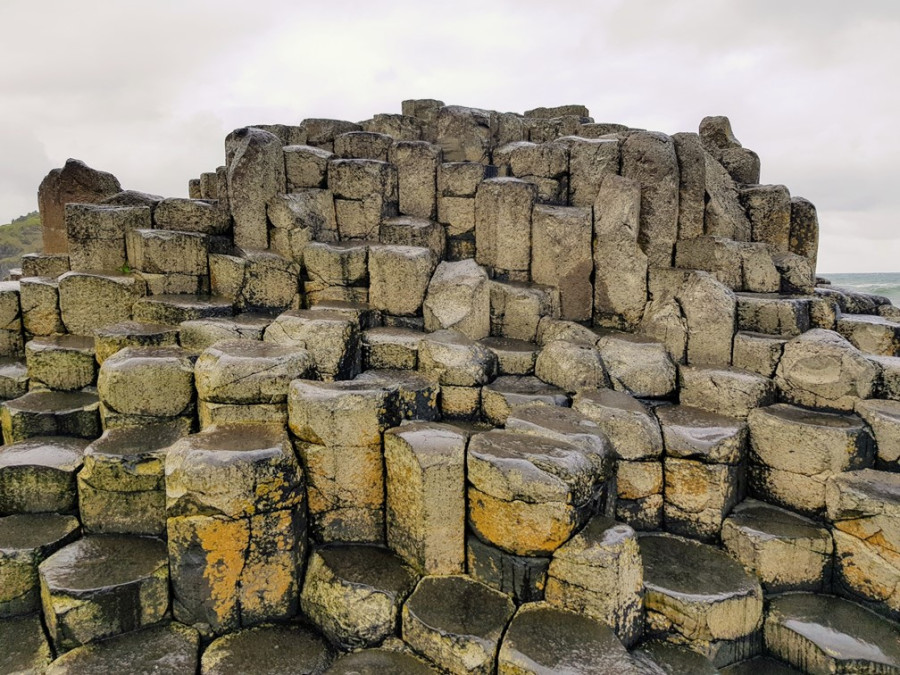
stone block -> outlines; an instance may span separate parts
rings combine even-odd
[[[568,207],[536,205],[532,215],[531,277],[535,282],[558,288],[560,299],[560,317],[569,320],[582,321],[591,319],[593,302],[593,288],[589,279],[594,266],[591,251],[593,222],[591,209],[584,207]]]
[[[512,597],[517,604],[542,600],[544,596],[544,591],[550,558],[534,556],[521,556],[510,553],[482,541],[476,535],[468,535],[466,545],[466,555],[468,574],[471,578]]]
[[[427,375],[437,378],[442,386],[471,387],[479,387],[491,381],[496,376],[497,360],[493,353],[478,343],[455,331],[449,330],[441,330],[424,336],[419,345],[419,370]]]
[[[878,316],[845,314],[838,318],[836,324],[836,331],[861,351],[871,354],[883,356],[897,356],[900,351],[900,323]]]
[[[536,195],[536,187],[528,182],[513,178],[492,178],[484,181],[479,185],[475,200],[476,261],[499,272],[505,272],[524,278],[512,279],[526,282],[530,266],[531,248],[532,209]]]
[[[69,333],[88,336],[93,335],[95,330],[132,319],[133,306],[144,294],[144,286],[134,276],[118,275],[103,275],[78,272],[68,272],[59,278],[59,301],[62,321]]]
[[[639,397],[650,398],[665,398],[676,389],[677,368],[662,344],[637,334],[613,332],[601,332],[597,344],[597,349],[605,366],[613,388]]]
[[[115,272],[120,270],[126,265],[125,246],[126,233],[135,229],[152,227],[150,209],[146,207],[126,207],[86,204],[67,204],[66,209],[66,228],[71,269],[82,272]]]
[[[436,141],[442,149],[444,159],[449,162],[480,162],[485,164],[489,162],[491,147],[491,111],[461,106],[443,106],[438,111],[436,121]]]
[[[273,425],[283,427],[287,425],[288,420],[287,403],[263,404],[227,404],[210,402],[200,399],[197,403],[197,413],[200,429],[204,430],[214,425],[254,424]]]
[[[478,162],[446,162],[441,164],[437,178],[438,194],[445,197],[459,197],[474,198],[480,183],[487,179],[497,177],[496,167]]]
[[[859,401],[855,408],[856,413],[862,417],[869,426],[876,445],[875,467],[881,470],[896,471],[900,470],[900,402],[894,400],[872,399]]]
[[[225,675],[257,669],[267,672],[294,672],[317,673],[324,672],[334,658],[333,652],[327,642],[317,631],[298,624],[286,625],[266,625],[241,630],[221,637],[212,642],[202,655],[200,672],[204,675]]]
[[[377,239],[381,221],[398,215],[398,181],[396,168],[386,162],[364,159],[340,159],[330,161],[328,168],[328,184],[335,196],[335,209],[338,228],[341,240],[358,239]]]
[[[497,427],[504,426],[512,409],[519,406],[537,403],[545,403],[558,406],[568,406],[569,398],[565,392],[558,388],[547,384],[533,376],[525,376],[500,376],[491,383],[483,387],[481,396],[482,416],[485,420]]]
[[[645,405],[628,394],[607,389],[603,389],[596,391],[583,391],[578,393],[573,402],[574,409],[597,424],[613,445],[617,457],[627,460],[643,460],[661,457],[663,450],[663,440],[659,424],[656,418]]]
[[[745,331],[739,331],[735,336],[733,347],[733,365],[737,368],[753,372],[768,378],[773,378],[782,355],[786,339],[760,333]]]
[[[208,239],[206,235],[187,232],[178,232],[167,230],[137,229],[128,232],[126,236],[128,266],[134,269],[149,273],[165,274],[208,275],[207,257],[208,253]]]
[[[663,527],[664,504],[663,492],[664,486],[663,462],[642,460],[618,460],[616,470],[616,488],[615,515],[616,519],[626,523],[636,530],[659,530]]]
[[[775,401],[775,389],[772,380],[751,372],[733,368],[699,368],[682,366],[679,370],[680,391],[679,398],[682,405],[699,408],[730,417],[745,419],[752,410],[769,405]]]
[[[29,382],[27,368],[24,363],[10,358],[0,358],[0,400],[8,400],[17,398],[24,395],[28,392],[28,388]]]
[[[394,143],[390,150],[390,162],[397,168],[398,184],[399,212],[414,217],[429,219],[436,217],[437,174],[441,161],[441,151],[439,147],[423,141],[405,141],[401,140]]]
[[[418,362],[418,345],[424,333],[410,329],[387,327],[376,327],[362,332],[362,370],[377,369],[393,369],[416,370]]]
[[[75,392],[32,391],[19,398],[3,402],[1,416],[4,442],[8,444],[39,436],[73,436],[79,438],[95,438],[100,436],[99,400],[95,393]]]
[[[706,208],[704,220],[704,234],[723,237],[740,241],[751,241],[751,224],[745,209],[740,200],[738,187],[729,173],[710,152],[704,152],[706,183]]]
[[[268,203],[278,194],[286,192],[285,163],[282,140],[270,133],[253,127],[244,127],[234,131],[225,138],[228,196],[230,208],[234,221],[234,244],[240,247],[264,249],[269,245],[266,211]]]
[[[365,131],[349,131],[336,136],[334,140],[334,154],[338,157],[344,159],[369,159],[385,162],[389,161],[389,154],[393,141],[392,137],[380,133]]]
[[[816,208],[812,203],[801,197],[793,197],[791,201],[789,251],[804,257],[809,261],[812,274],[814,278],[816,269],[819,235],[819,228]]]
[[[329,190],[315,189],[305,189],[286,195],[277,195],[268,205],[267,212],[272,228],[269,233],[271,249],[286,258],[302,264],[307,245],[313,241],[333,241],[337,239],[337,228],[333,197]]]
[[[388,135],[398,141],[417,141],[421,139],[426,125],[420,118],[405,114],[375,114],[371,120],[361,123],[364,130]]]
[[[672,135],[679,171],[678,239],[684,241],[703,235],[704,231],[704,224],[706,185],[706,162],[699,135],[695,133],[677,133]]]
[[[155,207],[153,215],[154,223],[157,229],[211,235],[227,235],[231,229],[231,217],[220,201],[214,201],[197,199],[169,198],[163,200]]]
[[[70,270],[69,260],[68,255],[64,254],[40,253],[27,253],[22,255],[21,261],[23,277],[45,277],[55,279],[64,273]]]
[[[436,261],[432,252],[428,248],[410,246],[374,245],[369,248],[368,264],[369,276],[369,302],[376,308],[393,315],[414,316],[420,312]]]
[[[569,188],[568,203],[572,206],[589,207],[593,205],[605,176],[619,173],[620,159],[620,142],[616,139],[588,139],[575,136],[566,136],[557,140],[569,150]]]
[[[190,408],[194,399],[194,355],[177,347],[128,347],[103,361],[98,377],[98,392],[104,405],[117,412],[129,415],[146,415],[164,417],[172,417],[180,415]]]
[[[437,200],[438,204],[438,221],[446,226],[447,235],[452,239],[448,243],[449,252],[457,251],[456,259],[464,257],[474,257],[474,241],[471,241],[472,255],[464,256],[460,253],[463,243],[470,243],[468,239],[457,239],[466,235],[474,235],[476,225],[475,214],[476,201],[474,197],[463,197],[439,196]]]
[[[464,260],[457,262],[441,262],[437,267],[428,285],[423,307],[426,331],[436,331],[446,329],[453,329],[474,340],[482,339],[490,334],[490,284],[486,271],[472,260]]]
[[[594,347],[564,340],[554,340],[544,345],[535,363],[535,375],[542,380],[572,394],[583,389],[594,389],[606,387],[609,381],[601,357]]]
[[[440,394],[440,387],[437,380],[417,372],[406,370],[382,369],[378,370],[369,370],[359,375],[354,381],[361,384],[366,383],[383,388],[394,393],[397,417],[402,421],[436,421],[439,417],[438,399]]]
[[[264,341],[306,349],[312,356],[318,375],[324,380],[350,379],[359,372],[361,363],[360,332],[357,323],[340,315],[326,311],[308,310],[291,310],[280,315],[265,329]]]
[[[71,335],[35,338],[26,343],[26,362],[30,380],[35,384],[42,384],[51,389],[65,391],[75,391],[94,384],[97,370],[95,359],[94,342],[93,338]]]
[[[537,346],[530,342],[508,338],[498,337],[489,337],[478,341],[496,356],[498,364],[498,375],[533,375],[536,361],[540,350]]]
[[[382,222],[380,230],[380,242],[386,244],[408,246],[427,247],[438,261],[444,258],[446,233],[444,227],[439,223],[429,219],[406,216],[388,219]]]
[[[284,154],[287,189],[290,193],[310,188],[324,188],[326,184],[328,162],[334,155],[330,152],[323,149],[305,145],[285,146],[283,150]]]
[[[67,513],[77,510],[77,499],[75,477],[82,464],[83,452],[89,441],[83,439],[54,437],[41,437],[7,444],[0,452],[0,513]]]
[[[304,260],[306,272],[311,280],[326,285],[342,285],[349,286],[365,283],[368,278],[368,258],[369,244],[362,242],[313,242],[305,249]]]
[[[559,318],[559,295],[554,289],[526,283],[490,281],[490,309],[491,335],[532,342],[536,340],[539,323],[544,316]]]
[[[96,329],[94,339],[94,347],[97,364],[102,365],[104,361],[122,349],[129,347],[154,347],[177,346],[179,339],[179,328],[160,324],[149,324],[132,321],[125,321]]]
[[[748,294],[737,294],[737,326],[740,331],[749,331],[787,338],[798,336],[811,328],[811,301],[807,298],[798,298],[773,294]]]
[[[664,495],[665,503],[664,510],[665,526],[667,531],[705,541],[713,542],[718,538],[723,519],[744,496],[746,487],[745,467],[741,465],[714,463],[668,456],[664,459],[664,472],[665,480]]]
[[[777,293],[781,288],[781,277],[768,247],[762,243],[738,242],[720,237],[700,236],[677,243],[675,259],[677,267],[702,270],[713,274],[719,281],[735,291],[744,291],[756,293]]]
[[[740,188],[740,200],[746,210],[751,227],[752,241],[767,243],[775,252],[788,252],[790,243],[791,211],[791,196],[786,187],[779,185],[753,185]]]
[[[306,142],[310,145],[333,151],[336,137],[344,133],[363,130],[360,125],[349,121],[332,119],[310,118],[312,119],[304,119],[301,125],[305,130],[306,136]]]

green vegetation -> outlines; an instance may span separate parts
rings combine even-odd
[[[42,250],[41,220],[38,212],[34,211],[26,215],[13,219],[11,223],[0,225],[0,279],[5,278],[11,268],[20,267],[20,258],[23,253],[38,252]]]

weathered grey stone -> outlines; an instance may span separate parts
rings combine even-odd
[[[372,119],[361,123],[362,127],[366,130],[386,134],[399,141],[417,141],[422,138],[426,125],[421,119],[405,113],[403,114],[375,114]]]
[[[339,233],[342,240],[353,239],[378,239],[379,228],[382,220],[398,215],[398,179],[396,167],[383,161],[363,159],[341,159],[329,161],[328,170],[328,184],[335,196],[335,210]]]
[[[658,132],[637,131],[627,134],[621,146],[621,174],[625,177],[639,182],[641,186],[640,226],[637,240],[647,255],[649,264],[665,266],[671,264],[678,231],[679,168],[674,143],[670,137]]]
[[[169,198],[160,201],[153,211],[154,224],[158,229],[212,235],[218,235],[227,234],[231,228],[231,219],[228,212],[222,207],[220,202],[196,199]]]
[[[612,175],[606,175],[599,187],[594,204],[594,236],[593,240],[594,282],[593,314],[595,324],[616,328],[634,328],[640,321],[647,299],[647,256],[638,244],[640,222],[641,194],[639,182]]]
[[[484,386],[482,393],[482,412],[485,419],[495,426],[504,426],[512,409],[518,406],[541,402],[552,405],[567,406],[569,399],[565,392],[532,376],[500,376],[490,384]]]
[[[45,277],[55,279],[65,272],[70,271],[69,259],[67,254],[55,254],[46,252],[24,253],[21,259],[23,277]]]
[[[65,327],[62,322],[59,306],[59,286],[55,278],[41,277],[23,277],[20,281],[20,296],[22,323],[26,335],[35,336],[47,336],[65,332]]]
[[[148,675],[161,672],[195,672],[198,666],[199,634],[194,630],[176,622],[146,628],[78,647],[56,659],[46,672],[53,675],[101,675],[122,670],[139,675]]]
[[[415,569],[425,574],[457,574],[465,571],[465,529],[466,513],[465,490],[465,456],[467,435],[448,425],[421,422],[392,429],[385,434],[386,500],[387,545]]]
[[[420,312],[436,261],[432,252],[428,248],[410,246],[374,245],[369,248],[368,264],[369,276],[369,302],[376,308],[393,315],[414,316]]]
[[[343,656],[336,660],[328,670],[324,671],[327,675],[375,675],[386,672],[395,673],[399,675],[435,675],[439,672],[411,653],[392,651],[382,648],[373,648],[350,653]]]
[[[417,372],[406,370],[383,369],[379,370],[370,370],[357,376],[354,381],[358,383],[368,383],[392,391],[397,414],[400,420],[419,421],[434,421],[440,417],[438,402],[440,394],[440,387],[437,380]]]
[[[72,391],[84,388],[94,383],[97,370],[95,359],[94,342],[92,338],[73,335],[35,338],[26,343],[26,361],[29,377],[35,384],[39,383],[55,390]]]
[[[423,218],[404,216],[383,220],[380,230],[380,243],[395,245],[425,247],[430,250],[437,260],[443,259],[444,255],[446,234],[445,229],[442,225],[435,221]]]
[[[164,464],[167,448],[186,433],[185,429],[170,423],[159,423],[140,427],[107,429],[102,436],[85,449],[84,466],[78,475],[79,512],[82,523],[88,532],[98,533],[138,534],[160,536],[165,534],[166,528]]]
[[[178,340],[181,346],[185,349],[196,352],[201,352],[215,343],[224,340],[235,340],[258,341],[262,339],[265,328],[271,324],[274,318],[266,314],[242,313],[230,318],[218,317],[185,321],[180,324],[177,330]]]
[[[127,347],[104,361],[98,376],[98,391],[103,404],[114,411],[129,415],[144,415],[171,417],[183,414],[192,404],[194,397],[194,355],[177,347]]]
[[[900,616],[900,593],[897,588],[900,581],[900,539],[896,527],[897,517],[900,512],[900,474],[865,469],[837,474],[828,480],[826,491],[827,518],[832,521],[835,546],[836,591],[859,600],[895,620]]]
[[[543,317],[557,318],[559,314],[559,299],[557,290],[532,284],[513,282],[501,282],[493,280],[489,283],[490,297],[490,329],[493,336],[533,342],[537,338],[538,325]]]
[[[684,644],[703,654],[719,667],[754,656],[759,650],[758,632],[761,626],[763,605],[762,592],[757,579],[724,553],[710,546],[672,535],[657,534],[640,536],[639,541],[644,568],[645,606],[647,614],[646,629],[650,635],[657,635],[677,644]]]
[[[169,560],[172,571],[173,611],[176,618],[207,634],[233,631],[242,625],[292,617],[297,609],[299,585],[296,573],[306,553],[305,478],[284,427],[244,424],[216,426],[174,442],[166,454],[166,499]]]
[[[468,573],[470,577],[494,589],[511,596],[518,604],[543,600],[544,590],[550,558],[533,556],[521,556],[510,553],[484,542],[474,535],[469,535],[466,539],[466,560]]]
[[[1,416],[4,442],[8,444],[38,436],[72,436],[80,438],[97,438],[100,434],[99,400],[96,394],[85,392],[62,392],[34,391],[16,399],[4,401]]]
[[[883,356],[897,356],[900,351],[900,323],[886,319],[881,316],[845,314],[838,318],[836,324],[836,331],[863,352]]]
[[[126,266],[125,248],[126,234],[135,229],[152,227],[150,208],[146,207],[128,207],[86,204],[67,204],[65,210],[69,256],[71,269],[83,272],[109,273],[118,271]]]
[[[499,375],[533,375],[537,356],[540,350],[533,343],[509,338],[495,337],[480,339],[480,344],[492,352],[497,358]]]
[[[678,175],[679,181],[678,240],[687,240],[700,236],[704,233],[705,191],[706,187],[706,162],[699,135],[694,133],[677,133],[672,136],[679,170]]]
[[[369,159],[387,162],[393,139],[385,134],[365,131],[349,131],[335,136],[334,143],[334,153],[337,157],[345,159]]]
[[[774,294],[761,294],[739,293],[737,297],[737,328],[742,331],[749,331],[787,338],[798,336],[811,328],[810,311],[812,302],[807,298],[799,298]]]
[[[381,312],[366,302],[353,302],[337,300],[324,300],[309,307],[309,309],[316,311],[323,311],[342,316],[357,323],[362,331],[368,330],[382,325],[383,317]]]
[[[788,252],[790,243],[791,211],[791,197],[786,187],[779,185],[754,185],[743,187],[740,191],[740,199],[746,210],[750,222],[752,241],[768,243],[774,251]]]
[[[179,332],[178,328],[161,324],[149,324],[132,321],[125,321],[99,328],[95,331],[94,346],[97,363],[101,365],[105,360],[125,347],[150,347],[177,346],[179,338]]]
[[[39,673],[45,671],[53,656],[50,646],[47,641],[39,613],[0,621],[0,639],[6,648],[0,654],[0,668],[3,672],[16,673]]]
[[[324,671],[333,660],[333,653],[325,640],[316,632],[302,625],[265,625],[247,629],[223,636],[211,643],[202,656],[200,674],[205,675],[228,675],[232,673],[258,671],[278,675],[315,675]]]
[[[20,281],[6,281],[0,283],[0,356],[13,357],[23,357],[23,346],[22,323],[19,295]]]
[[[251,127],[244,127],[234,131],[226,137],[227,179],[229,204],[234,220],[234,241],[237,246],[264,249],[269,245],[266,211],[268,203],[278,194],[286,191],[285,163],[282,141],[276,135]]]
[[[419,343],[423,336],[421,332],[409,329],[389,327],[375,327],[362,332],[362,366],[364,370],[375,369],[396,369],[413,370],[417,368],[418,362],[418,349]]]
[[[675,255],[676,266],[683,268],[703,270],[713,274],[719,281],[735,291],[745,291],[757,293],[777,293],[781,288],[781,278],[770,251],[766,244],[751,242],[738,242],[720,237],[699,236],[691,239],[678,242]]]
[[[592,314],[593,290],[590,279],[594,264],[591,254],[592,222],[591,209],[584,207],[570,207],[538,205],[533,210],[532,222],[531,277],[536,282],[557,288],[560,296],[560,318],[581,321],[590,319]]]
[[[426,335],[421,341],[419,347],[419,370],[428,375],[438,378],[441,385],[464,387],[479,387],[491,381],[496,376],[497,362],[495,355],[480,344],[455,331],[443,330]]]
[[[774,252],[772,256],[772,260],[776,267],[781,278],[780,289],[782,293],[812,294],[814,290],[813,272],[808,259],[804,257],[788,252]]]
[[[732,130],[729,118],[725,116],[707,116],[702,119],[699,128],[699,135],[704,147],[711,152],[715,152],[732,148],[741,148],[741,144],[734,135]]]
[[[619,173],[620,159],[620,142],[615,139],[588,139],[575,136],[566,136],[556,140],[569,149],[569,196],[568,203],[572,206],[593,206],[602,182],[605,176]]]
[[[208,273],[207,257],[208,253],[208,239],[206,235],[196,233],[161,230],[136,229],[128,232],[126,238],[128,266],[146,273],[169,274],[204,275]]]
[[[790,511],[755,500],[749,499],[736,506],[729,517],[723,521],[721,534],[724,547],[735,559],[758,576],[766,593],[806,590],[811,591],[827,591],[831,580],[831,558],[833,547],[831,534],[826,528]]]
[[[314,551],[307,568],[301,599],[302,612],[334,643],[345,648],[354,648],[374,646],[397,631],[400,607],[415,584],[417,578],[401,561],[387,550],[370,546],[325,546]]]
[[[753,372],[768,378],[773,378],[782,355],[787,339],[755,332],[741,331],[734,336],[733,351],[732,363],[737,368]]]
[[[714,463],[709,463],[701,460],[676,458],[667,456],[664,461],[665,486],[664,491],[664,516],[667,531],[705,541],[714,541],[718,538],[723,519],[744,496],[746,488],[745,467],[741,465]]]
[[[284,155],[287,190],[291,193],[310,188],[324,188],[326,184],[327,166],[328,162],[334,155],[330,152],[323,149],[305,145],[290,145],[283,148]]]
[[[750,432],[751,454],[750,483],[754,493],[764,499],[810,515],[819,515],[825,508],[825,484],[830,475],[873,465],[875,450],[868,429],[858,416],[812,411],[785,404],[778,404],[752,411],[748,419]]]
[[[866,359],[860,351],[838,334],[827,330],[813,329],[786,343],[783,355],[778,367],[775,380],[780,396],[786,401],[806,406],[842,410],[852,410],[858,400],[872,397],[880,371],[878,365]]]
[[[80,335],[94,335],[94,330],[132,319],[132,306],[144,295],[144,287],[133,276],[121,275],[102,275],[77,272],[69,272],[59,277],[59,300],[62,321],[69,333]]]
[[[304,260],[306,248],[312,241],[334,241],[337,237],[337,226],[335,217],[333,196],[330,191],[318,189],[304,189],[287,195],[277,195],[269,204],[267,210],[268,217],[273,226],[269,233],[271,249],[286,258],[301,264]]]
[[[65,220],[65,207],[67,203],[97,204],[121,191],[120,183],[112,174],[90,168],[82,161],[75,159],[68,159],[63,168],[52,169],[42,181],[38,189],[38,201],[42,224],[43,246],[44,253],[63,254],[68,253]]]
[[[567,392],[574,392],[584,389],[592,389],[606,387],[609,381],[600,355],[594,347],[562,340],[554,340],[543,347],[536,360],[535,373],[538,378]]]
[[[502,634],[515,610],[512,600],[507,596],[465,576],[447,576],[443,577],[427,577],[421,580],[402,608],[402,635],[405,642],[442,668],[459,675],[474,673],[487,675],[492,672]]]
[[[541,603],[530,603],[520,607],[505,633],[498,657],[498,672],[507,675],[518,673],[556,672],[636,675],[642,671],[610,628],[605,623],[574,612],[567,611]]]
[[[583,391],[578,393],[573,402],[574,409],[597,424],[613,445],[617,457],[628,460],[637,460],[661,457],[663,450],[663,441],[659,424],[653,414],[639,401],[628,394],[607,389],[596,391]]]
[[[397,168],[398,184],[399,212],[411,216],[428,219],[435,218],[437,211],[437,174],[441,161],[441,151],[439,147],[423,141],[396,141],[390,149],[390,162]]]
[[[893,400],[872,399],[859,401],[856,405],[855,410],[868,424],[876,444],[876,453],[875,465],[878,469],[891,471],[900,468],[900,427],[900,402]]]
[[[659,672],[668,674],[681,673],[692,673],[692,675],[717,675],[721,672],[731,672],[730,667],[720,672],[705,656],[686,647],[661,640],[652,640],[643,643],[632,653],[632,657],[644,668],[641,672]]]
[[[536,193],[535,185],[522,180],[513,178],[493,178],[484,181],[479,185],[475,200],[475,211],[476,261],[499,272],[510,273],[511,280],[527,281],[531,257],[532,212]]]
[[[25,395],[28,391],[28,375],[27,368],[24,363],[13,359],[5,358],[0,358],[0,400],[9,400]]]
[[[334,141],[338,135],[353,131],[360,131],[362,128],[359,124],[343,120],[316,118],[311,118],[302,120],[301,127],[305,130],[306,136],[306,142],[310,145],[333,151],[334,147]]]
[[[266,310],[296,308],[300,306],[299,286],[300,264],[270,251],[254,250],[243,250],[240,257],[217,254],[209,256],[212,294],[228,299],[239,309],[253,308]]]
[[[833,596],[798,593],[784,595],[772,600],[767,610],[764,630],[766,651],[807,672],[866,672],[892,672],[900,669],[900,649],[897,626],[853,603]]]
[[[684,405],[676,406],[658,406],[654,411],[661,425],[666,455],[674,458],[689,459],[711,464],[739,464],[746,458],[747,426],[744,421]]]
[[[740,184],[758,184],[760,180],[761,163],[758,154],[748,148],[726,148],[719,151],[718,159],[734,180]]]
[[[150,273],[139,271],[132,272],[141,284],[145,284],[147,295],[187,294],[194,295],[208,294],[210,290],[209,275],[191,275],[176,273],[170,274]]]
[[[751,223],[739,199],[739,192],[732,177],[717,159],[710,152],[705,152],[706,176],[706,208],[704,220],[704,234],[723,237],[741,241],[751,241]]]
[[[442,150],[444,159],[449,162],[481,162],[487,164],[490,155],[491,143],[491,111],[459,106],[442,106],[436,115],[436,139]]]
[[[496,167],[478,162],[446,162],[441,164],[438,174],[438,194],[444,197],[474,198],[480,183],[486,179],[496,177]]]
[[[73,516],[53,514],[17,514],[0,518],[0,616],[4,619],[40,610],[40,588],[38,574],[38,565],[54,552],[78,538],[80,534],[78,519]]]
[[[790,233],[789,251],[804,257],[809,261],[814,279],[816,269],[819,237],[819,228],[816,208],[812,203],[801,197],[792,197],[791,202]]]
[[[755,373],[734,368],[700,368],[683,366],[679,370],[680,391],[679,398],[682,405],[700,408],[729,417],[745,419],[752,410],[773,403],[775,399],[775,388],[771,380]]]
[[[602,332],[598,340],[597,348],[609,376],[613,388],[636,396],[648,398],[666,397],[676,389],[677,368],[661,343],[636,334],[612,332]]]
[[[327,285],[352,285],[362,283],[367,279],[368,271],[367,263],[369,246],[362,242],[343,242],[337,243],[313,242],[305,249],[304,260],[306,270],[311,280]]]
[[[504,431],[494,431],[474,436],[469,443],[467,462],[469,525],[480,538],[516,555],[547,555],[568,539],[589,517],[598,492],[602,491],[605,477],[598,467],[600,460],[591,461],[585,449],[561,439]]]
[[[593,617],[612,627],[619,639],[629,646],[640,637],[643,621],[642,608],[643,572],[640,554],[634,531],[629,526],[598,516],[590,520],[586,527],[553,553],[545,589],[546,600],[557,607]]]
[[[226,404],[210,402],[200,399],[197,403],[197,413],[200,429],[204,430],[214,425],[255,424],[286,426],[288,421],[287,403],[259,404]]]
[[[81,539],[59,550],[40,564],[41,598],[49,635],[57,651],[65,651],[94,640],[132,631],[161,621],[169,605],[169,573],[164,542],[154,538],[97,535]]]
[[[327,311],[305,310],[291,310],[280,315],[265,331],[264,341],[304,348],[312,355],[315,366],[320,377],[327,380],[352,378],[359,372],[361,359],[360,341],[358,324],[339,315]]]
[[[446,329],[453,329],[474,340],[482,339],[490,334],[491,304],[491,287],[486,271],[472,260],[464,260],[457,262],[440,262],[429,283],[423,306],[426,330],[431,331]]]

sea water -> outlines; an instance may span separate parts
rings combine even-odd
[[[818,275],[830,281],[834,287],[889,297],[894,305],[900,305],[900,273],[854,273],[832,274],[822,273]]]

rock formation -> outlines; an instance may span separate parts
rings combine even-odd
[[[595,121],[582,105],[538,108],[521,115],[417,100],[359,123],[324,119],[237,129],[226,138],[224,164],[190,181],[187,198],[123,191],[116,179],[72,159],[39,187],[46,253],[26,256],[15,279],[0,283],[0,672],[345,673],[601,673],[900,672],[900,323],[900,312],[884,298],[835,289],[815,276],[818,228],[815,206],[778,185],[760,185],[760,158],[737,140],[726,117],[706,117],[696,133],[666,134]]]

